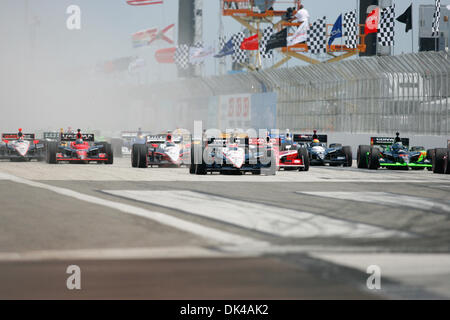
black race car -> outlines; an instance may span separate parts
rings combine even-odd
[[[342,146],[341,144],[335,143],[327,145],[328,139],[328,135],[317,135],[317,131],[315,129],[314,134],[294,134],[293,137],[294,142],[304,146],[308,149],[311,165],[322,166],[327,164],[331,166],[338,166],[351,167],[353,162],[352,154],[352,150],[350,146]]]

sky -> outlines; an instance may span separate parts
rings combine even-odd
[[[139,55],[144,57],[154,72],[150,74],[151,79],[169,79],[175,74],[172,67],[165,65],[161,68],[153,61],[154,50],[166,46],[161,42],[152,47],[137,49],[131,47],[130,35],[137,31],[152,27],[163,27],[177,22],[178,8],[178,0],[165,0],[163,5],[156,5],[136,7],[127,5],[125,0],[29,0],[30,17],[38,17],[40,24],[36,28],[36,53],[39,58],[59,64],[67,64],[69,59],[72,66],[89,66],[99,61],[103,61],[124,56]],[[220,17],[219,0],[203,0],[204,6],[204,41],[208,44],[217,44],[217,39],[220,19],[222,19],[225,29],[225,35],[231,36],[235,32],[243,30],[231,17]],[[360,1],[354,0],[304,0],[304,4],[310,13],[312,21],[320,17],[326,16],[329,24],[333,24],[339,14],[355,9]],[[16,42],[25,38],[19,26],[24,22],[24,6],[25,0],[2,0],[0,6],[0,15],[8,15],[6,20],[2,18],[0,24],[7,32],[9,40]],[[78,31],[69,31],[66,27],[66,8],[73,4],[80,6],[82,13],[82,28]],[[405,34],[403,25],[397,23],[395,53],[411,52],[411,33]],[[414,50],[417,51],[418,9],[419,4],[432,4],[435,0],[414,0]],[[397,16],[401,14],[410,4],[412,0],[395,0]],[[205,75],[217,73],[217,61],[211,59],[205,68]],[[17,45],[12,43],[13,47]]]
[[[132,49],[131,34],[152,27],[164,27],[178,21],[178,0],[164,0],[164,4],[138,7],[128,5],[124,0],[0,0],[0,36],[2,43],[0,54],[0,108],[1,114],[0,127],[12,128],[28,125],[37,125],[35,120],[40,119],[39,127],[60,127],[75,122],[83,122],[86,127],[96,123],[115,124],[103,116],[112,110],[120,114],[116,122],[132,115],[123,111],[134,107],[126,95],[111,97],[111,83],[141,83],[146,84],[175,80],[177,75],[175,66],[157,64],[154,58],[155,50],[170,46],[160,42],[150,47]],[[203,0],[204,7],[203,38],[207,45],[217,44],[220,21],[224,26],[224,32],[227,37],[244,29],[230,17],[220,17],[220,0]],[[95,66],[100,63],[127,56],[140,56],[146,60],[146,67],[139,76],[122,75],[100,77],[93,72]],[[303,0],[313,20],[326,16],[328,24],[333,24],[339,15],[355,9],[359,1],[353,0]],[[411,52],[411,33],[405,34],[403,25],[397,23],[395,54]],[[71,4],[81,8],[81,30],[68,30],[65,23],[69,16],[66,11]],[[423,4],[433,4],[435,0],[414,0],[414,51],[417,52],[418,32],[418,5]],[[210,59],[203,68],[203,76],[218,74],[219,68],[217,59]],[[411,4],[411,0],[395,0],[397,17]],[[90,111],[88,117],[82,112],[68,113],[73,108]],[[37,21],[33,28],[26,21],[26,2],[28,2],[28,22]],[[303,64],[292,59],[286,67]],[[139,121],[129,118],[129,129]],[[65,113],[70,114],[71,119],[67,119]]]

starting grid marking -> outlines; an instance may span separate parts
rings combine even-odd
[[[305,212],[267,205],[236,200],[190,191],[150,191],[120,190],[104,190],[105,193],[129,199],[160,206],[180,211],[244,228],[276,236],[298,238],[325,237],[356,238],[383,238],[398,237],[403,238],[413,236],[408,233],[395,230],[391,230],[365,224],[341,220]]]
[[[388,205],[400,207],[407,207],[422,210],[435,210],[450,213],[450,202],[443,203],[433,199],[420,197],[402,195],[383,192],[314,192],[296,191],[297,194],[316,196],[319,197],[353,201],[369,203],[384,205]]]

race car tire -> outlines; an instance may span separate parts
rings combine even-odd
[[[196,153],[197,152],[198,152],[200,157],[201,157],[201,163],[199,164],[195,164],[195,174],[198,175],[206,175],[207,173],[207,165],[205,161],[204,156],[203,154],[205,149],[205,145],[203,143],[201,148],[200,150],[200,145],[197,145]]]
[[[298,157],[303,160],[304,167],[299,169],[299,171],[303,171],[305,172],[309,171],[310,165],[310,158],[308,150],[305,148],[299,148],[298,151]]]
[[[144,144],[136,144],[137,148],[138,157],[137,164],[138,168],[148,168],[148,146]]]
[[[370,151],[370,146],[365,145],[361,145],[358,147],[357,156],[357,167],[360,169],[368,169],[368,157],[367,155]]]
[[[138,155],[139,157],[137,146],[138,145],[134,144],[132,145],[131,160],[131,164],[133,168],[137,168],[138,166]]]
[[[351,146],[344,146],[342,149],[343,153],[345,154],[346,160],[343,166],[346,167],[352,167],[353,163],[352,151]]]
[[[440,174],[444,174],[445,172],[445,164],[446,156],[448,153],[448,149],[444,148],[436,148],[435,151],[432,161],[433,171],[433,173]]]
[[[114,160],[114,153],[111,144],[107,143],[104,146],[104,152],[107,156],[108,160],[107,159],[106,164],[110,165],[113,164]]]
[[[57,142],[49,142],[47,146],[47,163],[52,164],[56,164],[57,162],[56,156],[57,150],[58,145]]]
[[[368,168],[372,170],[377,170],[379,167],[379,150],[376,148],[371,148],[369,155],[369,157]]]
[[[189,173],[191,174],[195,174],[195,155],[194,144],[191,144],[190,153],[190,158]]]
[[[450,174],[450,149],[447,149],[447,152],[444,163],[444,173],[446,174]]]

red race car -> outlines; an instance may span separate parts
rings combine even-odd
[[[76,134],[70,133],[60,133],[60,142],[50,142],[48,145],[47,163],[54,164],[61,162],[78,163],[88,163],[92,162],[108,164],[113,164],[113,153],[111,144],[104,142],[95,142],[94,134],[82,134],[80,129]]]

